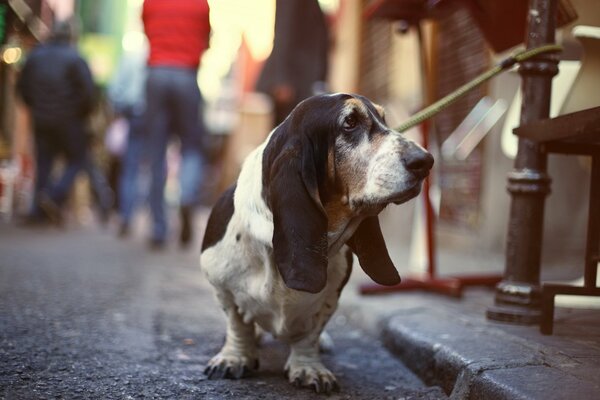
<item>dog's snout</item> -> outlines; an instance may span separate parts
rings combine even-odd
[[[420,176],[426,176],[434,164],[434,160],[433,156],[429,153],[420,149],[416,149],[407,153],[403,155],[402,160],[407,170],[408,170]]]

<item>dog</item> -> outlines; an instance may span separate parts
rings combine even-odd
[[[220,352],[209,361],[205,371],[209,378],[240,378],[258,368],[257,327],[290,345],[290,353],[285,366],[285,374],[290,382],[302,387],[313,387],[315,391],[328,393],[339,388],[335,376],[320,362],[319,339],[324,327],[335,310],[342,290],[349,279],[354,253],[367,275],[378,284],[391,285],[400,283],[400,277],[389,256],[377,216],[389,203],[402,204],[417,195],[434,162],[433,157],[423,148],[386,125],[383,108],[360,95],[328,94],[309,98],[298,104],[286,119],[244,161],[237,182],[225,192],[215,204],[207,223],[200,259],[201,269],[216,291],[216,295],[227,317],[227,329],[225,343]]]

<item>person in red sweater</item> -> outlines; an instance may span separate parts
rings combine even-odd
[[[145,32],[149,42],[148,72],[146,86],[146,108],[144,116],[144,124],[147,134],[152,179],[149,196],[149,201],[153,220],[150,244],[152,248],[162,248],[165,244],[168,231],[165,211],[164,190],[166,178],[166,149],[172,134],[179,138],[181,149],[180,188],[180,215],[181,219],[180,242],[184,246],[190,243],[193,231],[193,210],[198,201],[203,165],[202,139],[205,131],[202,119],[203,100],[197,82],[197,72],[202,54],[208,46],[210,32],[209,7],[207,0],[144,0],[142,15]]]

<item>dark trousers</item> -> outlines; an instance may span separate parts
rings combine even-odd
[[[59,124],[49,124],[35,123],[36,167],[36,180],[34,190],[34,202],[31,214],[35,216],[40,216],[39,199],[43,193],[58,205],[63,204],[67,197],[78,173],[84,168],[87,155],[88,141],[82,121],[73,121]],[[61,174],[56,180],[52,180],[52,171],[57,159],[64,156],[65,167]]]
[[[153,219],[152,238],[158,240],[164,240],[167,234],[167,221],[165,211],[164,191],[166,179],[166,150],[170,137],[173,133],[179,138],[181,147],[180,186],[180,206],[185,207],[193,207],[198,202],[200,186],[202,179],[204,160],[202,152],[202,141],[204,134],[204,128],[201,110],[204,102],[197,84],[196,70],[170,67],[150,67],[148,73],[146,88],[146,109],[144,117],[144,129],[148,138],[147,151],[150,160],[152,179],[149,196],[149,201]]]

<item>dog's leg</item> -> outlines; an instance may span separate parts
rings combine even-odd
[[[321,362],[319,352],[319,340],[320,332],[315,332],[302,339],[291,344],[291,351],[285,366],[285,372],[290,382],[297,386],[304,387],[311,387],[318,393],[324,392],[329,394],[333,390],[340,390],[335,377]]]
[[[255,339],[256,345],[258,348],[262,347],[263,341],[266,336],[267,336],[268,332],[267,332],[262,328],[258,325],[255,325]]]
[[[227,315],[227,327],[226,340],[224,345],[220,352],[209,361],[204,373],[210,378],[221,378],[238,379],[248,374],[250,371],[258,369],[259,364],[256,340],[255,326],[253,322],[245,322],[239,313],[233,301],[225,301],[221,298],[224,309]]]
[[[317,317],[316,327],[313,331],[303,338],[290,344],[291,351],[285,366],[285,372],[290,382],[298,386],[304,386],[313,387],[316,392],[324,392],[328,394],[332,391],[339,391],[339,386],[335,377],[322,363],[320,359],[320,352],[325,352],[332,351],[333,345],[333,341],[329,335],[323,329],[335,311],[337,307],[339,292],[343,286],[338,291],[330,293],[329,300],[325,302],[321,311]],[[347,275],[351,270],[351,264],[346,263]]]
[[[320,334],[319,341],[319,348],[321,353],[326,353],[324,354],[332,353],[334,349],[334,342],[330,335],[326,332],[328,331],[322,330],[324,331]]]
[[[332,391],[339,391],[339,386],[335,377],[322,363],[320,357],[321,346],[326,343],[328,338],[331,345],[332,339],[324,332],[323,328],[337,307],[337,297],[333,297],[331,303],[325,306],[317,324],[317,328],[303,338],[290,344],[291,351],[285,366],[285,372],[290,382],[297,386],[307,387],[311,387],[318,393],[324,392],[328,394]]]

